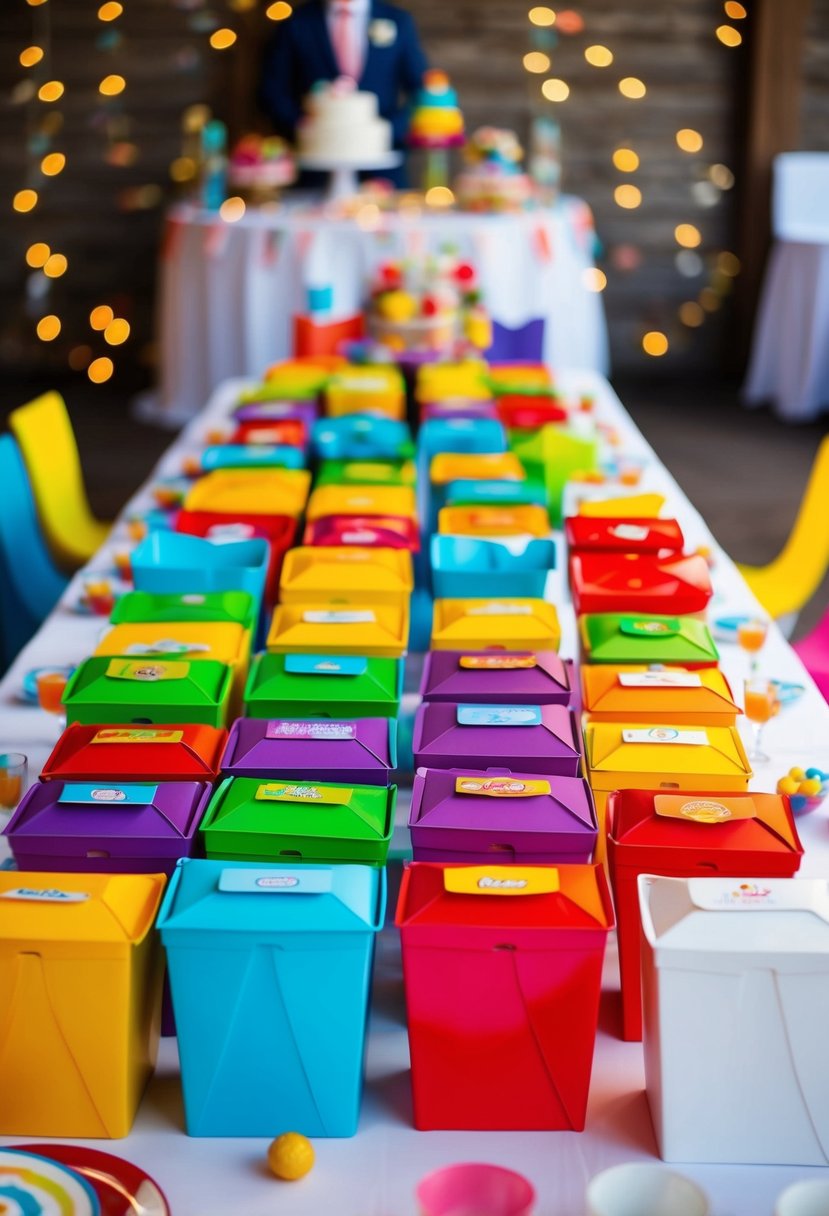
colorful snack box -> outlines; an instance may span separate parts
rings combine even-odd
[[[692,671],[683,667],[587,665],[581,667],[582,709],[591,722],[663,723],[679,726],[734,726],[742,710],[735,701],[728,680],[718,668],[703,668]]]
[[[546,508],[536,504],[513,506],[506,505],[461,507],[449,506],[440,509],[438,517],[438,531],[444,534],[467,535],[489,537],[527,535],[548,538],[551,530],[550,519]]]
[[[252,718],[305,718],[324,710],[327,715],[342,719],[369,717],[397,717],[403,684],[403,663],[400,659],[357,656],[306,654],[268,654],[259,655],[253,663],[245,692],[245,715]]]
[[[541,482],[526,478],[522,481],[480,479],[451,482],[446,488],[446,506],[508,506],[535,505],[546,506],[546,490]]]
[[[317,487],[328,485],[354,486],[358,485],[413,486],[416,478],[414,461],[408,460],[325,460],[318,471],[315,483]]]
[[[202,452],[200,458],[201,470],[206,473],[223,469],[278,468],[301,469],[305,464],[304,453],[300,447],[277,443],[231,442],[224,444],[207,446]]]
[[[173,532],[151,532],[133,551],[131,563],[135,589],[159,594],[178,593],[203,593],[236,590],[247,591],[258,603],[263,599],[270,556],[267,542],[261,539],[241,540],[215,545],[204,539]]]
[[[179,723],[161,727],[124,724],[109,726],[96,724],[88,725],[76,722],[67,725],[41,772],[41,780],[130,782],[155,781],[215,781],[220,771],[220,763],[227,739],[227,730],[203,724]]]
[[[345,417],[324,419],[315,424],[312,434],[312,443],[316,456],[322,460],[387,460],[408,459],[413,455],[414,449],[410,429],[406,423],[389,418],[360,415],[351,415]]]
[[[105,724],[179,724],[181,720],[221,727],[227,722],[234,678],[233,668],[209,658],[200,661],[97,657],[91,657],[82,662],[70,679],[62,698],[68,723]]]
[[[438,599],[434,601],[431,648],[437,650],[471,650],[496,646],[504,650],[557,650],[560,640],[561,632],[555,605],[538,598],[511,598],[499,599]]]
[[[494,705],[429,702],[421,705],[416,712],[413,738],[414,767],[453,768],[462,765],[476,769],[488,764],[496,764],[509,770],[553,776],[577,777],[581,772],[581,752],[579,734],[572,714],[562,705]]]
[[[300,468],[304,466],[312,422],[297,417],[272,419],[258,418],[240,422],[229,439],[230,444],[248,446],[253,448],[275,446],[299,450],[303,456],[300,463],[292,463],[289,467]]]
[[[678,615],[704,613],[713,593],[708,566],[702,555],[672,557],[665,559],[641,554],[577,553],[571,556],[569,564],[569,578],[574,607],[577,614],[611,612],[623,613],[654,612],[663,607]]]
[[[325,404],[327,414],[331,417],[358,414],[379,414],[397,420],[405,419],[405,383],[401,373],[396,366],[378,364],[363,367],[351,366],[336,373],[329,379],[325,389]]]
[[[718,666],[719,653],[707,626],[700,619],[653,614],[637,614],[604,613],[583,615],[578,620],[583,663],[620,665],[659,664],[680,666],[693,669]]]
[[[244,540],[258,538],[266,540],[270,548],[265,594],[269,602],[275,601],[282,564],[286,553],[294,543],[297,529],[297,520],[291,515],[247,514],[229,515],[215,512],[181,510],[176,521],[176,531],[191,535],[203,537],[213,542],[225,543],[231,540]]]
[[[393,719],[367,718],[354,720],[304,719],[278,719],[270,720],[241,718],[235,722],[230,732],[221,764],[222,772],[228,776],[267,779],[275,777],[298,780],[307,779],[310,773],[317,780],[388,786],[391,772],[397,766],[397,724]]]
[[[275,610],[267,640],[267,649],[274,653],[306,653],[400,658],[407,650],[409,631],[409,605],[394,604],[349,605],[347,601],[341,599],[315,604],[279,604]]]
[[[309,521],[332,515],[375,516],[392,516],[417,519],[416,495],[411,487],[402,486],[343,486],[325,485],[314,490],[309,499],[306,514]]]
[[[493,704],[557,704],[568,706],[572,693],[568,667],[555,651],[530,651],[523,653],[508,653],[492,650],[471,652],[457,651],[430,651],[425,656],[420,692],[423,701],[462,702]]]
[[[684,537],[677,520],[671,519],[600,517],[595,519],[584,515],[568,516],[564,523],[565,539],[570,552],[631,553],[649,553],[659,557],[667,557],[680,554],[684,547]]]
[[[202,593],[194,592],[159,594],[141,591],[131,591],[117,599],[110,619],[112,624],[143,623],[151,624],[169,622],[232,622],[252,630],[255,626],[259,606],[249,592],[241,591],[217,592]]]
[[[395,921],[401,934],[416,1129],[482,1130],[583,1130],[597,1024],[605,941],[614,920],[609,893],[601,868],[590,866],[472,866],[417,862],[405,867]],[[508,1084],[493,1085],[493,1076],[508,1078]]]
[[[365,547],[404,548],[416,553],[421,545],[416,521],[408,517],[382,516],[359,516],[335,515],[319,518],[307,524],[303,536],[303,545],[334,547],[342,545],[355,545]]]
[[[227,622],[165,622],[160,624],[130,623],[114,625],[100,640],[93,654],[99,656],[157,657],[182,658],[197,660],[212,659],[231,665],[246,667],[250,654],[251,638],[250,631],[238,624]]]
[[[664,496],[657,493],[623,494],[617,497],[589,498],[581,501],[578,506],[578,513],[589,518],[605,517],[618,518],[657,518],[666,502]]]
[[[555,567],[555,545],[553,541],[538,538],[510,543],[470,536],[437,535],[431,536],[430,549],[433,588],[436,598],[485,597],[500,593],[527,598],[541,598],[544,594],[549,571]]]
[[[290,551],[283,566],[280,584],[280,602],[289,604],[325,602],[335,598],[354,603],[406,605],[413,590],[414,580],[411,554],[406,549],[353,546],[314,546],[296,548]]]
[[[319,415],[319,410],[316,401],[308,399],[288,400],[252,398],[250,393],[241,393],[239,403],[233,411],[233,417],[240,426],[250,424],[266,426],[286,422],[300,421],[308,433]]]
[[[273,469],[218,470],[205,475],[196,482],[185,497],[184,506],[187,511],[205,511],[234,515],[267,514],[297,516],[302,513],[309,493],[311,476],[307,470]]]
[[[265,383],[256,390],[260,395],[257,399],[266,394],[270,394],[275,398],[300,399],[317,399],[324,389],[333,373],[346,366],[346,360],[340,356],[322,357],[294,358],[278,362],[267,369],[264,378]]]
[[[421,424],[441,420],[466,420],[470,421],[499,420],[494,400],[471,400],[465,397],[452,397],[436,402],[421,402],[419,411]]]
[[[422,365],[418,370],[414,396],[418,402],[431,402],[454,398],[463,397],[469,400],[488,400],[492,396],[486,380],[487,372],[486,364],[482,361],[470,359],[454,363],[430,363]]]

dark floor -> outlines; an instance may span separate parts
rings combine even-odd
[[[736,560],[759,565],[768,561],[780,550],[791,527],[818,443],[829,428],[829,414],[820,423],[795,427],[781,423],[767,410],[746,412],[739,403],[739,384],[726,380],[618,379],[614,386],[640,428],[708,522],[717,539]],[[129,392],[117,392],[105,386],[92,387],[73,380],[63,389],[75,425],[93,508],[103,517],[111,517],[147,475],[172,438],[169,432],[135,422],[130,415]],[[45,385],[5,385],[0,406],[0,424],[10,409],[42,391]],[[798,636],[818,619],[829,600],[829,578],[799,621]]]

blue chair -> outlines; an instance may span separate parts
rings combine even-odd
[[[0,512],[0,666],[4,669],[37,630],[65,589],[66,581],[53,564],[41,532],[25,466],[13,436],[5,435],[0,438],[0,483],[3,487],[3,506]]]

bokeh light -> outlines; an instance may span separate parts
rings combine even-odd
[[[741,265],[739,258],[733,253],[729,251],[723,251],[717,256],[716,263],[717,270],[724,275],[728,277],[735,277],[740,273]]]
[[[89,318],[89,323],[92,329],[99,331],[104,331],[114,318],[114,313],[111,307],[107,305],[99,305],[92,309]]]
[[[679,307],[678,314],[681,323],[690,328],[696,328],[703,324],[705,319],[705,313],[702,307],[695,301],[686,301]]]
[[[681,223],[674,228],[674,235],[677,243],[684,248],[692,249],[696,248],[701,244],[702,238],[700,231],[695,225],[688,223]]]
[[[649,331],[642,337],[642,348],[646,354],[655,357],[660,357],[667,353],[669,346],[668,338],[663,331]]]
[[[196,163],[191,157],[179,157],[171,162],[169,172],[172,180],[179,183],[190,181],[196,176]]]
[[[607,284],[607,276],[599,267],[588,267],[583,270],[581,276],[583,284],[588,291],[599,293],[604,290]]]
[[[19,62],[25,69],[36,65],[44,58],[44,49],[37,45],[33,45],[24,49],[19,56]]]
[[[227,49],[233,45],[237,39],[236,32],[227,27],[222,27],[211,34],[209,41],[212,48],[216,50],[222,50]]]
[[[534,51],[524,55],[523,60],[523,65],[526,70],[532,73],[543,73],[549,70],[551,61],[548,55],[542,52]]]
[[[55,176],[62,172],[66,163],[66,158],[64,154],[55,152],[46,155],[41,162],[40,168],[43,174],[47,176]]]
[[[569,85],[565,81],[558,78],[550,78],[541,85],[541,92],[546,99],[555,102],[563,102],[569,97],[570,91]]]
[[[108,0],[99,7],[97,15],[100,20],[104,22],[110,22],[118,18],[123,13],[123,5],[116,0]]]
[[[291,16],[293,10],[291,4],[284,0],[276,0],[266,9],[265,14],[268,19],[275,21],[283,20]]]
[[[733,187],[735,180],[733,172],[725,165],[720,163],[710,165],[708,172],[709,179],[721,190],[728,190]]]
[[[639,168],[640,163],[640,159],[637,153],[631,149],[627,148],[620,148],[614,151],[612,159],[615,167],[621,172],[629,173],[634,172]]]
[[[742,42],[742,34],[734,27],[726,24],[716,28],[716,36],[721,43],[730,48],[738,47]]]
[[[593,45],[586,48],[584,52],[585,59],[591,66],[602,68],[609,66],[613,63],[614,57],[610,49],[602,45]]]
[[[43,267],[51,254],[51,250],[48,244],[41,242],[37,242],[30,245],[26,252],[26,261],[29,266],[35,269],[39,269]]]
[[[642,199],[642,194],[639,188],[631,184],[626,183],[616,187],[614,191],[614,199],[617,205],[624,209],[634,209],[640,206]]]
[[[747,10],[742,3],[739,3],[738,0],[725,0],[724,9],[726,16],[733,20],[741,20],[747,17]]]
[[[228,223],[234,223],[242,219],[246,210],[246,205],[243,199],[238,196],[231,196],[222,203],[219,209],[219,213],[222,219]]]
[[[64,86],[62,82],[55,80],[43,83],[38,90],[38,97],[42,102],[51,103],[60,99],[64,92]]]
[[[98,384],[103,383],[112,376],[114,369],[113,361],[109,358],[104,356],[94,359],[89,365],[87,369],[87,374],[91,382]]]
[[[99,83],[99,92],[105,96],[117,96],[126,88],[126,82],[124,77],[118,74],[109,74]]]
[[[701,290],[698,297],[699,303],[706,312],[715,312],[721,307],[721,299],[717,292],[711,287],[706,287]]]
[[[65,255],[58,253],[52,253],[47,259],[43,267],[43,273],[50,278],[59,278],[65,273],[68,267],[68,261]]]
[[[646,95],[647,90],[643,81],[635,77],[626,77],[619,80],[618,87],[620,93],[627,98],[632,99],[640,99]]]
[[[435,186],[427,190],[425,196],[425,201],[428,206],[437,207],[451,207],[455,200],[454,193],[448,187],[442,186]]]
[[[37,335],[40,340],[46,342],[52,341],[58,337],[61,331],[61,322],[58,316],[50,314],[41,318],[37,325],[36,330]]]
[[[681,150],[689,153],[697,153],[703,148],[703,136],[696,130],[689,128],[682,128],[676,132],[675,140],[678,146]]]
[[[581,33],[584,29],[585,25],[584,18],[575,10],[567,9],[558,12],[556,20],[557,27],[564,35],[575,35]]]
[[[129,338],[130,332],[130,325],[125,319],[116,317],[107,325],[103,333],[104,339],[108,344],[113,346],[122,344]]]
[[[554,25],[556,21],[556,12],[547,6],[536,6],[529,10],[528,16],[531,23],[537,26],[544,27],[548,27]]]
[[[37,205],[38,199],[38,195],[36,191],[32,189],[24,189],[19,191],[14,195],[13,202],[13,206],[14,210],[23,213],[31,211]]]

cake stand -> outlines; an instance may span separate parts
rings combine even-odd
[[[300,167],[307,170],[328,172],[330,176],[326,197],[331,202],[354,196],[358,191],[358,173],[362,171],[376,171],[398,168],[403,160],[403,153],[394,151],[378,157],[362,159],[358,162],[352,161],[338,161],[332,158],[311,156],[301,156],[298,161]]]

